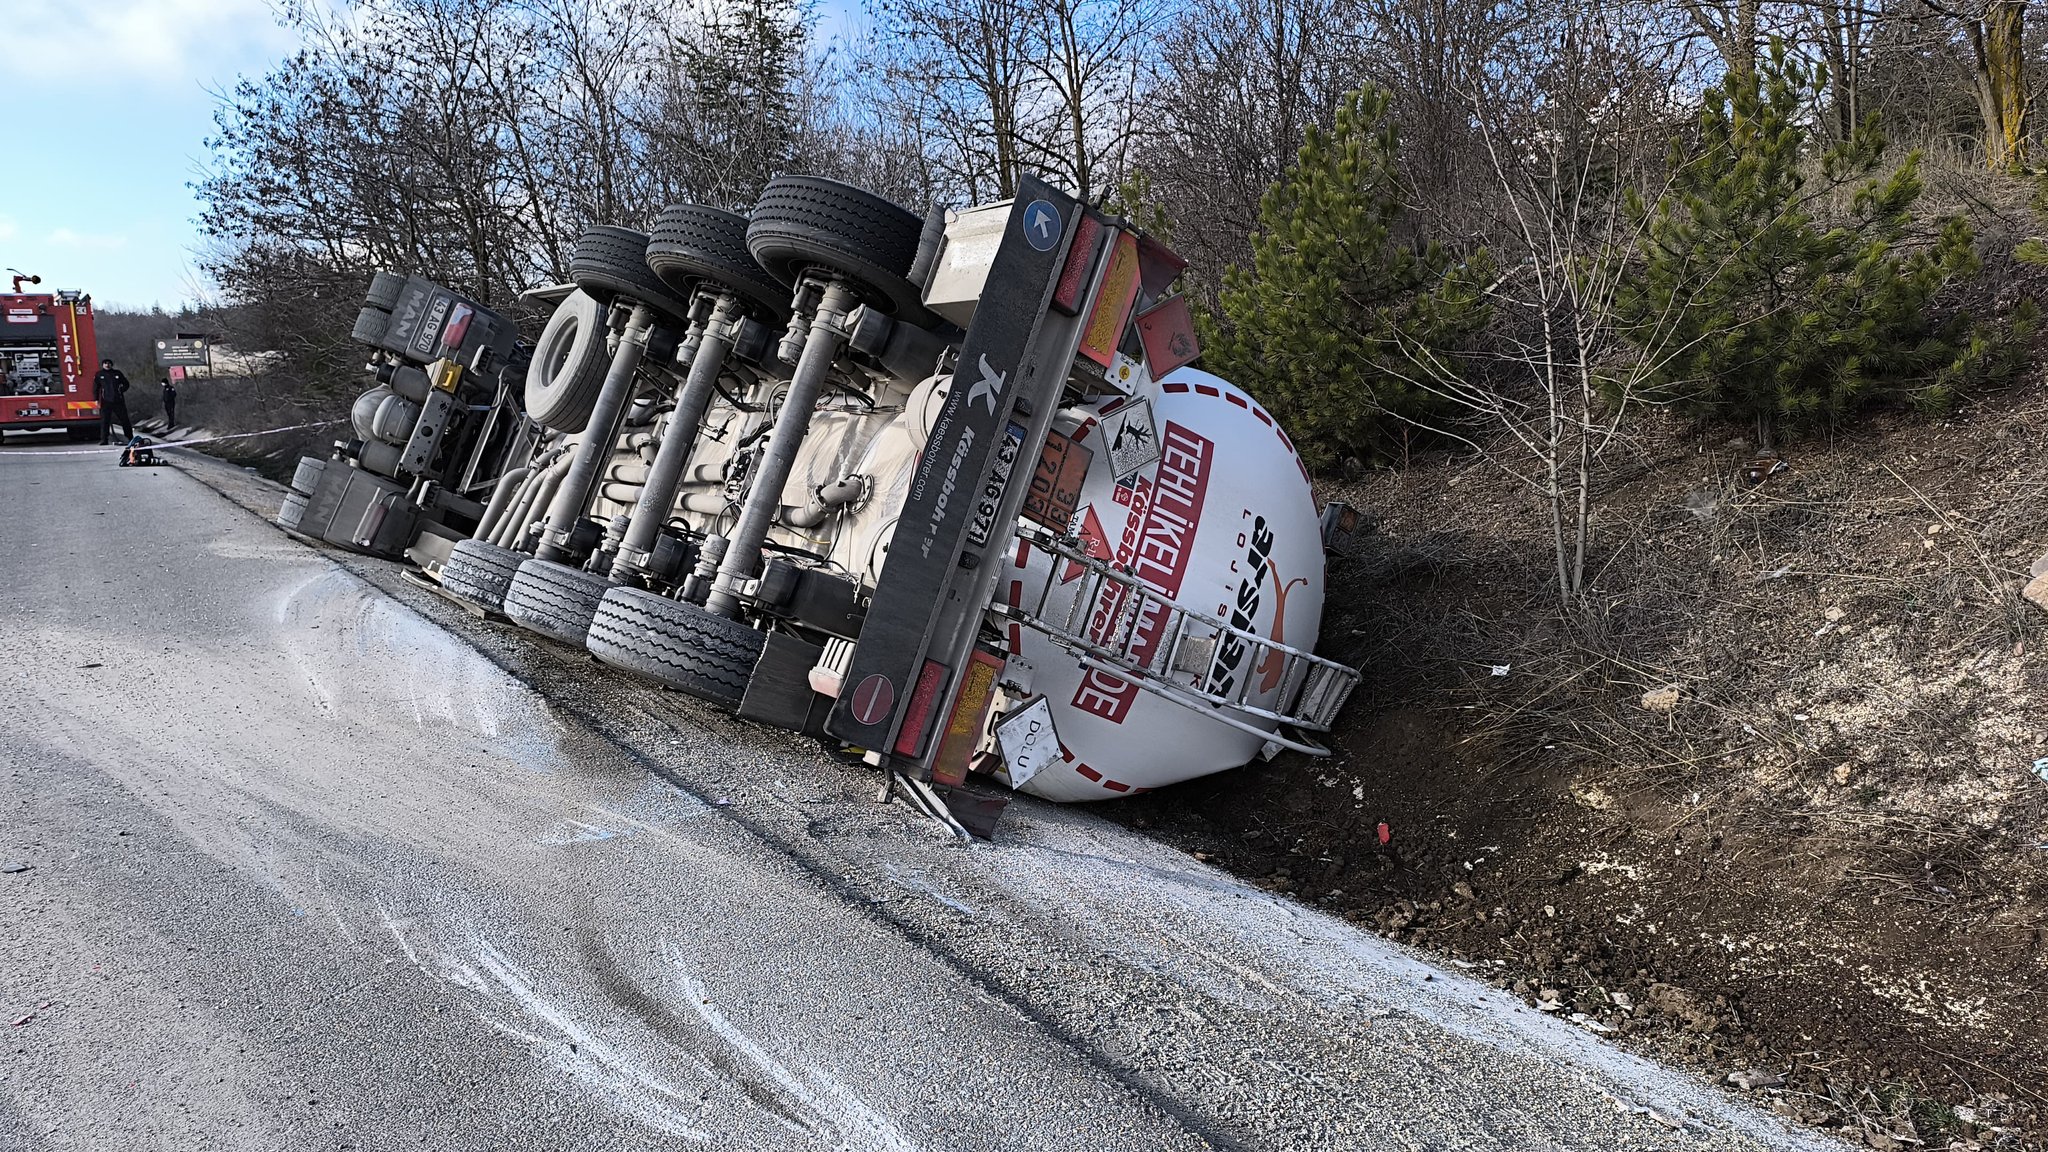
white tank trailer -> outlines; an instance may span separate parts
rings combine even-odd
[[[1304,464],[1274,417],[1243,391],[1201,370],[1187,304],[1171,290],[1184,264],[1157,240],[1032,178],[1012,201],[921,217],[856,188],[815,177],[777,177],[747,217],[691,204],[665,209],[649,234],[593,226],[576,245],[572,282],[531,294],[554,309],[519,382],[503,372],[492,402],[437,406],[476,427],[438,433],[496,454],[463,472],[495,477],[458,542],[438,522],[407,550],[448,593],[612,664],[758,720],[854,746],[936,816],[968,806],[957,789],[973,771],[1060,803],[1133,795],[1291,749],[1313,755],[1358,680],[1355,670],[1313,655],[1322,615],[1326,550],[1352,523],[1341,504],[1318,509]],[[436,388],[520,358],[492,343],[479,366],[413,332],[404,351],[373,340],[379,384],[357,405],[357,437],[301,476],[403,465],[389,446],[419,441],[415,372]]]

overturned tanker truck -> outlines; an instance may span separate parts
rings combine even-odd
[[[1325,545],[1349,512],[1316,506],[1305,467],[1275,419],[1243,392],[1200,369],[1187,304],[1170,290],[1185,263],[1152,237],[1033,178],[1008,202],[921,217],[859,189],[816,177],[775,178],[747,217],[693,204],[665,209],[648,235],[610,226],[587,229],[572,254],[573,282],[538,293],[554,307],[519,380],[509,320],[432,284],[380,274],[358,326],[379,383],[356,404],[353,438],[326,461],[307,460],[281,519],[308,536],[417,561],[448,593],[624,669],[755,719],[857,748],[928,809],[974,770],[1055,802],[1127,796],[1292,749],[1314,755],[1359,675],[1313,653],[1323,605]]]

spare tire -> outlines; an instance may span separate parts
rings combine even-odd
[[[587,648],[599,660],[729,709],[737,710],[765,644],[765,634],[739,621],[719,616],[693,604],[672,600],[642,589],[620,586],[612,588],[604,597],[587,631]]]
[[[468,539],[456,543],[449,558],[442,566],[440,580],[444,591],[494,611],[501,609],[510,584],[527,555],[480,540]]]
[[[404,275],[386,271],[378,271],[374,275],[364,298],[365,305],[388,313],[395,308],[409,278]]]
[[[688,321],[688,305],[654,274],[647,262],[648,235],[625,228],[599,225],[585,228],[571,253],[572,280],[589,295],[608,303],[617,296],[649,305],[676,320]]]
[[[536,559],[525,559],[508,585],[501,607],[506,616],[530,631],[582,648],[592,619],[605,595],[613,586],[607,578],[558,563]]]
[[[606,331],[606,305],[579,289],[564,299],[552,313],[532,353],[527,370],[524,398],[528,416],[544,427],[571,434],[584,430],[610,364]]]
[[[816,176],[778,176],[769,182],[750,219],[746,238],[749,250],[765,271],[791,286],[808,266],[827,266],[852,280],[864,302],[920,325],[934,324],[937,318],[923,308],[920,291],[907,279],[917,257],[924,219],[880,197],[850,185]]]
[[[649,267],[680,296],[688,297],[703,280],[734,292],[760,318],[779,324],[788,318],[791,288],[766,274],[747,248],[748,219],[734,213],[695,204],[677,204],[664,209],[656,219],[646,251]]]

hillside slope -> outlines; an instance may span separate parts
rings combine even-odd
[[[1335,568],[1322,649],[1367,669],[1332,760],[1285,759],[1125,803],[1117,811],[1242,873],[1461,960],[1546,1012],[1579,1013],[1584,1026],[1754,1085],[1777,1108],[1879,1147],[2043,1147],[2048,1135],[2048,777],[2048,615],[2018,598],[2029,565],[2048,545],[2048,391],[2030,384],[1939,424],[1887,416],[1840,440],[1791,445],[1788,470],[1753,488],[1738,478],[1750,450],[1725,429],[1663,429],[1604,477],[1590,612],[1569,623],[1558,609],[1536,503],[1482,461],[1437,458],[1330,493],[1377,515],[1381,529]]]

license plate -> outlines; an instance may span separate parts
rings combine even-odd
[[[969,541],[976,546],[985,545],[993,531],[996,514],[1021,451],[1024,430],[1014,423],[1009,425],[997,448],[994,465],[981,492],[969,530]]]

